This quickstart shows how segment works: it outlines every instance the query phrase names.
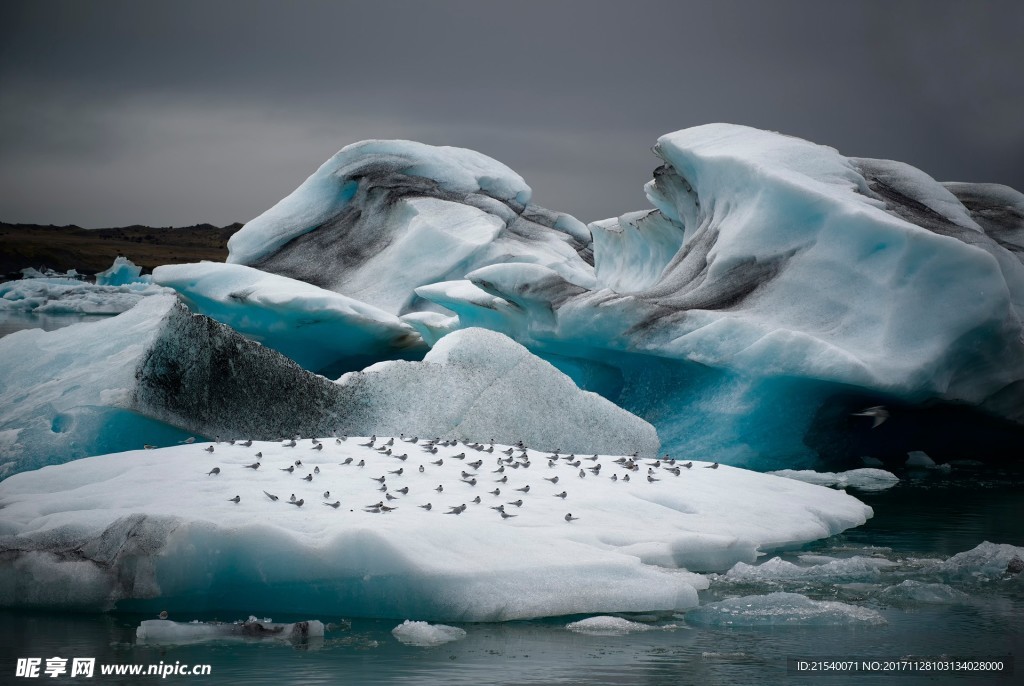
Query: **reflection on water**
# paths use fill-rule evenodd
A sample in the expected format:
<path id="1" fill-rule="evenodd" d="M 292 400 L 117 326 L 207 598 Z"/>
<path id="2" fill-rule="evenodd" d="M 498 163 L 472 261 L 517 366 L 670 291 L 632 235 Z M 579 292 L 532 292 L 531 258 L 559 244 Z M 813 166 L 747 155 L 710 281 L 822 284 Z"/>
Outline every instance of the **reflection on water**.
<path id="1" fill-rule="evenodd" d="M 95 315 L 67 314 L 53 315 L 0 311 L 0 338 L 17 331 L 36 328 L 48 331 L 54 330 L 78 323 L 102 321 L 111 315 Z"/>
<path id="2" fill-rule="evenodd" d="M 846 684 L 864 681 L 864 676 L 794 677 L 786 673 L 786 657 L 859 657 L 1024 655 L 1024 579 L 1012 578 L 959 586 L 970 598 L 959 602 L 884 602 L 878 590 L 890 582 L 883 578 L 876 585 L 836 584 L 810 579 L 784 588 L 819 599 L 837 599 L 880 611 L 886 625 L 800 628 L 692 627 L 680 616 L 655 618 L 654 625 L 674 624 L 677 628 L 608 636 L 583 635 L 564 629 L 575 617 L 539 621 L 463 625 L 467 638 L 434 648 L 401 645 L 389 632 L 402 620 L 352 620 L 351 629 L 329 632 L 324 640 L 298 646 L 276 642 L 220 643 L 160 647 L 135 644 L 134 631 L 143 617 L 127 615 L 86 615 L 1 612 L 0 626 L 0 683 L 13 681 L 16 657 L 97 657 L 97 663 L 211 664 L 211 677 L 168 677 L 167 682 L 270 684 L 671 684 Z M 1024 494 L 1017 474 L 956 472 L 947 476 L 931 474 L 904 475 L 908 483 L 885 493 L 861 495 L 875 509 L 876 517 L 864 527 L 782 556 L 789 560 L 818 560 L 818 556 L 847 557 L 868 551 L 888 559 L 945 558 L 987 540 L 1024 546 Z M 780 590 L 767 582 L 735 586 L 716 580 L 701 601 Z M 1020 676 L 982 677 L 975 675 L 899 679 L 899 683 L 1020 683 Z M 126 678 L 104 677 L 81 683 L 140 683 Z M 311 618 L 274 616 L 276 622 Z M 340 618 L 318 617 L 326 623 Z M 75 683 L 65 676 L 60 683 Z"/>

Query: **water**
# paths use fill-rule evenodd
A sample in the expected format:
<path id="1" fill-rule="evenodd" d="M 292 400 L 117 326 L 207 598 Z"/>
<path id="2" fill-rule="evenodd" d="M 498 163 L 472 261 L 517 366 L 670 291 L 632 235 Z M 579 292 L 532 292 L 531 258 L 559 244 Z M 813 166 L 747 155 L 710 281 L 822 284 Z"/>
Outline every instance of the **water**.
<path id="1" fill-rule="evenodd" d="M 167 682 L 271 684 L 674 684 L 909 683 L 1006 684 L 1023 682 L 1019 665 L 1014 676 L 944 675 L 895 677 L 843 675 L 801 677 L 788 674 L 786 658 L 840 657 L 963 656 L 1024 655 L 1024 574 L 988 580 L 947 580 L 953 602 L 923 602 L 886 596 L 883 590 L 907 579 L 938 582 L 924 571 L 929 563 L 972 548 L 985 540 L 1024 546 L 1024 480 L 1019 472 L 989 470 L 906 473 L 902 484 L 888 492 L 858 495 L 875 508 L 875 517 L 864 527 L 782 554 L 783 559 L 805 565 L 827 559 L 871 558 L 883 565 L 877 575 L 833 579 L 814 577 L 733 582 L 718 575 L 701 595 L 702 605 L 728 597 L 784 591 L 800 593 L 817 600 L 835 600 L 879 612 L 886 624 L 859 626 L 743 628 L 691 626 L 682 615 L 631 618 L 649 623 L 653 630 L 617 636 L 592 636 L 567 631 L 564 625 L 580 617 L 504 623 L 459 625 L 469 634 L 459 641 L 428 648 L 402 645 L 389 633 L 403 618 L 376 620 L 352 618 L 350 629 L 328 632 L 325 640 L 303 645 L 262 641 L 158 647 L 135 644 L 135 629 L 144 617 L 130 615 L 50 614 L 5 611 L 0 616 L 0 683 L 12 683 L 16 657 L 97 657 L 97 663 L 210 664 L 211 677 L 170 676 Z M 56 683 L 140 683 L 129 678 L 109 676 L 75 680 L 63 676 Z M 274 621 L 293 621 L 312 618 L 274 616 Z"/>
<path id="2" fill-rule="evenodd" d="M 57 315 L 37 314 L 7 311 L 0 314 L 0 338 L 20 330 L 39 328 L 45 331 L 50 331 L 74 324 L 86 322 L 96 322 L 107 318 L 111 315 L 61 314 Z"/>

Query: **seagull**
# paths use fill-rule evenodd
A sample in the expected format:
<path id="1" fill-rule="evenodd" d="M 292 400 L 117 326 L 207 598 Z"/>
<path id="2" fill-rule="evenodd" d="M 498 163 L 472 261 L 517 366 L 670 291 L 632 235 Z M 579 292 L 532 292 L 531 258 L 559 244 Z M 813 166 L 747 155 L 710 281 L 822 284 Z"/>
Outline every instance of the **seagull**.
<path id="1" fill-rule="evenodd" d="M 656 482 L 661 480 L 653 477 L 654 476 L 648 475 L 646 480 L 650 483 Z"/>
<path id="2" fill-rule="evenodd" d="M 209 453 L 213 453 L 214 451 L 214 447 L 211 445 L 203 449 Z"/>
<path id="3" fill-rule="evenodd" d="M 296 445 L 296 441 L 292 438 L 289 442 L 285 443 L 282 444 L 282 447 L 295 447 Z"/>
<path id="4" fill-rule="evenodd" d="M 323 503 L 324 505 L 329 506 L 335 509 L 337 509 L 340 505 L 340 500 L 337 501 L 333 503 L 326 503 L 328 502 Z"/>
<path id="5" fill-rule="evenodd" d="M 501 495 L 500 494 L 500 490 L 501 489 L 497 488 L 492 491 L 488 492 L 492 495 L 497 496 Z"/>
<path id="6" fill-rule="evenodd" d="M 233 502 L 237 504 L 240 502 L 240 496 L 237 495 L 233 498 L 228 500 L 231 502 Z"/>
<path id="7" fill-rule="evenodd" d="M 420 508 L 428 511 L 432 509 L 432 504 L 428 502 L 427 504 L 423 505 L 419 505 Z"/>
<path id="8" fill-rule="evenodd" d="M 360 446 L 367 447 L 371 447 L 374 445 L 376 438 L 375 434 L 367 443 L 359 444 Z"/>
<path id="9" fill-rule="evenodd" d="M 687 469 L 691 469 L 693 465 L 692 461 L 691 461 L 681 465 Z"/>
<path id="10" fill-rule="evenodd" d="M 361 459 L 357 465 L 359 467 L 364 467 L 365 465 L 365 460 L 363 460 Z"/>
<path id="11" fill-rule="evenodd" d="M 625 474 L 622 480 L 627 482 L 630 481 L 630 477 L 629 474 Z"/>
<path id="12" fill-rule="evenodd" d="M 424 473 L 425 472 L 425 468 L 423 465 L 419 465 L 418 470 L 420 473 Z"/>
<path id="13" fill-rule="evenodd" d="M 495 480 L 495 483 L 499 483 L 506 484 L 508 479 L 507 474 L 506 476 L 502 476 L 502 478 L 500 479 Z"/>
<path id="14" fill-rule="evenodd" d="M 152 450 L 156 448 L 157 446 L 149 444 L 144 444 L 144 449 L 147 450 Z"/>
<path id="15" fill-rule="evenodd" d="M 883 406 L 874 406 L 852 414 L 851 416 L 860 416 L 871 417 L 873 420 L 872 429 L 876 428 L 888 419 L 890 416 L 889 410 Z"/>
<path id="16" fill-rule="evenodd" d="M 310 482 L 313 480 L 313 475 L 308 473 L 306 477 L 303 477 L 303 480 Z"/>
<path id="17" fill-rule="evenodd" d="M 716 469 L 719 467 L 719 463 L 716 462 L 711 465 L 706 466 L 703 468 L 712 469 Z"/>
<path id="18" fill-rule="evenodd" d="M 295 494 L 293 492 L 290 497 L 289 502 L 294 503 L 296 500 Z"/>
<path id="19" fill-rule="evenodd" d="M 437 493 L 443 492 L 443 485 L 439 485 L 436 489 L 434 489 Z"/>
<path id="20" fill-rule="evenodd" d="M 320 442 L 316 444 L 310 449 L 319 451 L 322 450 L 323 446 Z"/>
<path id="21" fill-rule="evenodd" d="M 468 463 L 468 467 L 469 466 L 475 470 L 480 468 L 482 466 L 483 462 L 482 460 L 477 460 L 477 461 L 470 463 Z"/>
<path id="22" fill-rule="evenodd" d="M 304 503 L 304 499 L 300 499 L 290 503 L 296 506 L 301 507 Z"/>
<path id="23" fill-rule="evenodd" d="M 285 471 L 289 473 L 293 473 L 294 471 L 294 466 L 290 466 L 287 468 L 283 468 L 279 470 L 281 471 Z"/>
<path id="24" fill-rule="evenodd" d="M 578 474 L 579 478 L 585 478 L 586 476 L 585 470 L 581 468 Z"/>
<path id="25" fill-rule="evenodd" d="M 401 455 L 390 455 L 402 461 L 403 461 L 407 460 L 408 456 L 406 452 Z"/>
<path id="26" fill-rule="evenodd" d="M 465 451 L 461 453 L 453 456 L 454 459 L 458 459 L 463 460 L 466 456 Z"/>
<path id="27" fill-rule="evenodd" d="M 320 472 L 320 470 L 318 466 L 315 466 L 313 474 L 319 474 Z"/>
<path id="28" fill-rule="evenodd" d="M 354 459 L 350 457 L 342 462 L 338 464 L 342 465 L 347 465 L 352 463 Z"/>
<path id="29" fill-rule="evenodd" d="M 440 459 L 436 461 L 432 461 L 431 464 L 437 466 L 441 466 L 443 465 L 443 461 L 444 460 Z"/>
<path id="30" fill-rule="evenodd" d="M 521 488 L 515 489 L 517 491 L 525 493 L 528 493 L 530 489 L 530 485 L 527 485 Z"/>
<path id="31" fill-rule="evenodd" d="M 476 496 L 473 500 L 472 502 L 476 503 L 474 504 L 479 504 L 481 503 L 481 499 L 480 496 Z"/>
<path id="32" fill-rule="evenodd" d="M 260 465 L 260 462 L 256 462 L 252 464 L 246 465 L 243 467 L 255 470 L 259 469 Z"/>
<path id="33" fill-rule="evenodd" d="M 264 490 L 265 495 L 273 501 L 277 501 L 279 498 L 278 496 L 271 494 L 268 492 Z"/>
<path id="34" fill-rule="evenodd" d="M 408 487 L 404 487 L 402 488 L 397 490 L 397 492 L 407 496 L 409 489 Z"/>
<path id="35" fill-rule="evenodd" d="M 467 483 L 472 486 L 475 486 L 477 482 L 476 478 L 472 478 L 468 479 L 462 479 L 463 482 Z"/>
<path id="36" fill-rule="evenodd" d="M 301 460 L 296 460 L 293 464 L 297 467 L 302 466 L 302 464 Z"/>
<path id="37" fill-rule="evenodd" d="M 456 514 L 456 515 L 460 514 L 465 510 L 467 506 L 464 504 L 454 507 L 450 507 L 449 512 L 444 514 Z"/>
<path id="38" fill-rule="evenodd" d="M 504 512 L 504 505 L 499 505 L 497 506 L 491 506 L 490 509 L 495 510 L 500 512 Z"/>
<path id="39" fill-rule="evenodd" d="M 390 474 L 401 475 L 402 475 L 404 471 L 404 468 L 400 468 L 397 470 L 387 472 Z"/>
<path id="40" fill-rule="evenodd" d="M 262 458 L 262 452 L 260 451 L 255 454 L 255 457 L 260 458 Z"/>
<path id="41" fill-rule="evenodd" d="M 329 498 L 330 497 L 330 493 L 329 491 L 325 491 L 323 495 L 323 499 L 325 500 Z"/>
<path id="42" fill-rule="evenodd" d="M 565 522 L 569 522 L 580 519 L 577 517 L 573 517 L 570 512 L 565 515 Z"/>
<path id="43" fill-rule="evenodd" d="M 376 481 L 379 483 L 383 483 L 386 481 L 386 477 L 387 476 L 383 475 L 381 477 L 373 478 L 370 479 Z"/>
<path id="44" fill-rule="evenodd" d="M 598 459 L 598 455 L 596 454 L 593 455 L 593 456 L 585 458 L 584 459 L 591 461 L 595 461 Z"/>
<path id="45" fill-rule="evenodd" d="M 611 478 L 612 481 L 614 482 L 618 480 L 617 474 L 613 474 Z"/>
<path id="46" fill-rule="evenodd" d="M 461 476 L 464 480 L 465 479 L 471 478 L 475 476 L 475 474 L 464 471 L 461 471 Z"/>
<path id="47" fill-rule="evenodd" d="M 211 471 L 206 474 L 209 475 L 217 475 L 221 472 L 219 467 L 214 467 Z"/>
<path id="48" fill-rule="evenodd" d="M 508 502 L 507 504 L 516 506 L 517 507 L 521 507 L 523 503 L 523 499 L 518 499 L 520 500 Z"/>
<path id="49" fill-rule="evenodd" d="M 512 518 L 518 516 L 518 515 L 509 514 L 504 512 L 503 510 L 499 513 L 503 520 L 504 519 Z"/>
<path id="50" fill-rule="evenodd" d="M 398 499 L 398 497 L 397 496 L 393 496 L 389 493 L 385 493 L 385 497 L 387 501 L 393 501 Z"/>
<path id="51" fill-rule="evenodd" d="M 245 440 L 247 441 L 241 443 L 240 445 L 244 447 L 251 447 L 252 443 L 252 440 Z"/>
<path id="52" fill-rule="evenodd" d="M 558 497 L 559 498 L 564 499 L 567 497 L 567 493 L 568 492 L 564 491 L 560 493 L 555 495 L 554 497 Z"/>

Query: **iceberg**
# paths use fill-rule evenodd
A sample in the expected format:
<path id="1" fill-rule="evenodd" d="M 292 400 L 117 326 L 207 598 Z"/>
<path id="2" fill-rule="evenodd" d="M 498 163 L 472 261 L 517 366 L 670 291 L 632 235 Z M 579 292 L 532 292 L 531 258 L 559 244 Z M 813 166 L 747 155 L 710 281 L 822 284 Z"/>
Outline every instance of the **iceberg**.
<path id="1" fill-rule="evenodd" d="M 240 265 L 205 262 L 199 264 L 165 265 L 154 270 L 153 278 L 156 283 L 174 289 L 192 311 L 206 315 L 261 343 L 282 353 L 310 371 L 335 376 L 342 372 L 361 368 L 370 363 L 399 356 L 421 356 L 427 348 L 414 328 L 393 315 L 359 301 L 303 282 Z"/>
<path id="2" fill-rule="evenodd" d="M 520 262 L 546 265 L 571 281 L 592 286 L 594 281 L 588 228 L 570 216 L 529 204 L 532 191 L 522 178 L 506 166 L 475 151 L 451 147 L 436 147 L 410 141 L 370 141 L 349 145 L 326 162 L 291 194 L 238 231 L 229 239 L 229 263 L 248 266 L 307 282 L 351 297 L 395 315 L 436 308 L 413 292 L 419 286 L 463 277 L 473 269 L 495 263 Z"/>
<path id="3" fill-rule="evenodd" d="M 888 453 L 899 453 L 899 443 L 923 435 L 930 447 L 947 450 L 966 441 L 960 424 L 899 413 L 876 431 L 849 416 L 867 405 L 889 404 L 901 409 L 944 403 L 974 408 L 1020 425 L 1024 419 L 1024 268 L 1020 194 L 1002 187 L 939 184 L 920 171 L 901 163 L 844 157 L 833 149 L 779 134 L 738 126 L 714 123 L 661 136 L 654 150 L 664 163 L 644 189 L 655 209 L 591 224 L 596 285 L 591 286 L 543 264 L 494 264 L 466 273 L 464 280 L 505 305 L 489 306 L 468 287 L 420 288 L 417 293 L 458 314 L 460 326 L 482 326 L 504 331 L 539 354 L 576 357 L 579 369 L 610 368 L 621 377 L 608 397 L 654 424 L 672 454 L 713 455 L 723 461 L 766 469 L 811 466 L 821 457 L 846 459 L 869 451 L 879 435 L 889 438 Z"/>
<path id="4" fill-rule="evenodd" d="M 660 446 L 654 428 L 596 394 L 579 390 L 567 376 L 501 334 L 475 329 L 453 333 L 419 362 L 391 361 L 343 376 L 337 383 L 303 369 L 284 356 L 207 317 L 190 313 L 173 295 L 149 297 L 127 313 L 100 322 L 74 325 L 54 332 L 23 330 L 0 340 L 0 476 L 91 455 L 150 446 L 171 445 L 192 436 L 266 440 L 295 435 L 325 435 L 334 432 L 453 436 L 464 440 L 522 442 L 537 449 L 655 454 Z M 335 330 L 343 331 L 342 320 L 362 317 L 361 311 L 337 306 Z M 371 331 L 408 333 L 395 318 L 381 314 L 384 324 Z"/>
<path id="5" fill-rule="evenodd" d="M 190 436 L 246 435 L 270 437 L 334 429 L 342 404 L 338 387 L 327 379 L 308 373 L 283 356 L 207 318 L 193 315 L 172 295 L 156 295 L 144 299 L 128 312 L 99 322 L 72 325 L 56 331 L 25 330 L 0 338 L 0 431 L 7 439 L 0 442 L 0 476 L 90 455 L 154 445 L 173 444 Z"/>
<path id="6" fill-rule="evenodd" d="M 566 629 L 578 633 L 590 635 L 607 636 L 625 635 L 631 633 L 648 631 L 656 627 L 645 624 L 628 620 L 623 618 L 611 616 L 596 616 L 573 622 L 566 625 Z"/>
<path id="7" fill-rule="evenodd" d="M 111 267 L 104 271 L 97 273 L 95 277 L 95 284 L 101 286 L 119 286 L 137 283 L 151 283 L 153 279 L 149 276 L 141 276 L 142 268 L 136 265 L 124 256 L 117 256 Z"/>
<path id="8" fill-rule="evenodd" d="M 865 522 L 872 509 L 841 491 L 725 466 L 697 462 L 677 475 L 661 468 L 651 480 L 605 454 L 579 464 L 572 456 L 453 441 L 425 445 L 408 437 L 364 439 L 352 436 L 302 441 L 196 444 L 91 457 L 8 477 L 0 485 L 0 606 L 126 611 L 304 613 L 373 617 L 415 617 L 422 621 L 501 621 L 534 617 L 679 610 L 696 606 L 699 583 L 692 571 L 728 568 L 738 561 L 752 562 L 760 551 L 820 539 Z"/>
<path id="9" fill-rule="evenodd" d="M 654 428 L 595 393 L 580 390 L 570 378 L 504 335 L 478 328 L 460 330 L 441 339 L 420 362 L 392 361 L 378 363 L 362 371 L 345 374 L 337 382 L 350 401 L 343 425 L 351 433 L 395 435 L 402 433 L 425 437 L 452 436 L 510 444 L 521 442 L 533 448 L 571 452 L 632 453 L 654 457 L 660 445 Z"/>

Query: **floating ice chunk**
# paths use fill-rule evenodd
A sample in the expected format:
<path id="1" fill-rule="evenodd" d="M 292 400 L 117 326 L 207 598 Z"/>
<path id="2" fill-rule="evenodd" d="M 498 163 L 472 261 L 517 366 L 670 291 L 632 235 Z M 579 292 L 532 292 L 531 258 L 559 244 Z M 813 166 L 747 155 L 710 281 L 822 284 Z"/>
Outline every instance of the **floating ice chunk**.
<path id="1" fill-rule="evenodd" d="M 97 285 L 73 279 L 40 277 L 0 283 L 0 313 L 11 312 L 58 315 L 63 314 L 112 315 L 129 310 L 146 296 L 170 293 L 167 289 L 140 282 L 123 285 Z"/>
<path id="2" fill-rule="evenodd" d="M 937 465 L 924 451 L 912 451 L 908 453 L 908 458 L 904 466 L 911 467 L 935 468 Z"/>
<path id="3" fill-rule="evenodd" d="M 351 400 L 344 424 L 349 432 L 394 435 L 400 433 L 423 436 L 460 436 L 511 444 L 521 441 L 538 449 L 586 452 L 656 455 L 659 446 L 656 433 L 650 425 L 594 393 L 582 391 L 568 377 L 509 338 L 486 329 L 465 329 L 443 337 L 421 362 L 385 362 L 342 376 L 337 382 Z"/>
<path id="4" fill-rule="evenodd" d="M 460 628 L 439 624 L 430 624 L 426 622 L 405 620 L 402 624 L 395 627 L 392 632 L 396 639 L 404 644 L 425 647 L 434 646 L 462 639 L 467 635 L 466 631 Z"/>
<path id="5" fill-rule="evenodd" d="M 570 623 L 566 625 L 566 629 L 579 633 L 593 635 L 624 635 L 630 633 L 648 631 L 654 628 L 649 625 L 612 616 L 596 616 Z"/>
<path id="6" fill-rule="evenodd" d="M 825 537 L 864 522 L 871 510 L 844 492 L 730 467 L 697 463 L 677 477 L 666 472 L 656 481 L 622 478 L 626 472 L 605 454 L 583 463 L 603 466 L 579 479 L 579 467 L 562 458 L 549 467 L 546 453 L 533 450 L 495 474 L 497 458 L 509 455 L 503 445 L 439 444 L 427 451 L 418 443 L 379 436 L 375 442 L 349 435 L 346 440 L 323 439 L 318 450 L 313 441 L 197 444 L 87 458 L 9 477 L 0 484 L 0 606 L 123 610 L 127 612 L 225 612 L 241 607 L 271 615 L 283 612 L 373 617 L 415 616 L 430 621 L 503 621 L 530 617 L 673 611 L 695 606 L 706 579 L 678 568 L 713 559 L 728 567 L 740 560 L 753 561 L 759 548 Z"/>
<path id="7" fill-rule="evenodd" d="M 1008 577 L 1024 579 L 1024 548 L 1007 544 L 997 544 L 986 541 L 972 549 L 952 556 L 946 560 L 926 563 L 920 570 L 922 574 L 940 578 L 948 582 L 981 582 Z"/>
<path id="8" fill-rule="evenodd" d="M 848 558 L 838 558 L 807 566 L 800 566 L 777 557 L 756 565 L 739 562 L 723 576 L 725 580 L 733 582 L 776 582 L 798 580 L 808 580 L 827 583 L 837 583 L 875 580 L 879 578 L 883 570 L 896 567 L 897 563 L 881 558 L 855 556 Z"/>
<path id="9" fill-rule="evenodd" d="M 884 470 L 869 468 L 861 468 L 838 473 L 828 472 L 818 472 L 811 470 L 781 470 L 770 472 L 775 475 L 824 486 L 829 486 L 841 488 L 852 488 L 865 491 L 876 491 L 887 490 L 899 483 L 899 477 L 892 473 Z"/>
<path id="10" fill-rule="evenodd" d="M 905 603 L 925 603 L 932 604 L 962 603 L 970 601 L 970 596 L 945 584 L 937 583 L 929 583 L 908 579 L 896 585 L 887 587 L 880 592 L 879 598 L 887 602 L 900 604 Z"/>
<path id="11" fill-rule="evenodd" d="M 691 623 L 704 626 L 735 627 L 748 627 L 877 625 L 886 623 L 884 617 L 876 611 L 836 601 L 815 601 L 801 594 L 779 592 L 765 595 L 739 597 L 705 605 L 686 613 L 686 620 Z"/>
<path id="12" fill-rule="evenodd" d="M 141 276 L 141 268 L 133 263 L 127 257 L 117 256 L 111 267 L 104 271 L 97 273 L 95 279 L 96 285 L 105 286 L 119 286 L 134 283 L 151 283 L 152 277 L 148 276 Z"/>
<path id="13" fill-rule="evenodd" d="M 359 301 L 303 282 L 240 265 L 204 262 L 196 264 L 158 266 L 153 275 L 155 282 L 175 289 L 194 311 L 209 316 L 243 334 L 281 352 L 311 371 L 336 374 L 365 366 L 368 360 L 374 361 L 421 351 L 426 347 L 418 334 L 408 325 L 393 315 Z"/>
<path id="14" fill-rule="evenodd" d="M 166 620 L 143 620 L 136 631 L 136 637 L 139 642 L 159 645 L 177 645 L 229 640 L 270 639 L 305 643 L 312 638 L 322 638 L 324 634 L 324 625 L 318 619 L 292 623 L 276 623 L 251 617 L 244 622 L 224 623 L 214 623 L 196 622 L 183 623 Z"/>

